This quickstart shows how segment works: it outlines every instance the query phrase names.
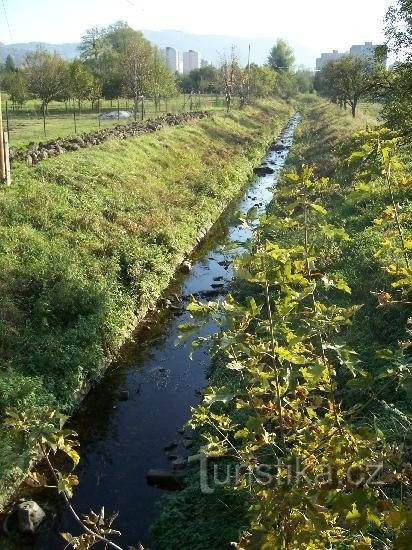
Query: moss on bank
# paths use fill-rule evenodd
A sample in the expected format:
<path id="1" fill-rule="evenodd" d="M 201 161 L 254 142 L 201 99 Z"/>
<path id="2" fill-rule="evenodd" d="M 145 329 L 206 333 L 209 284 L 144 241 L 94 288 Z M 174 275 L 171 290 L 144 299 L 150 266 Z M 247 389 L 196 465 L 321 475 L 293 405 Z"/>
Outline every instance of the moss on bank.
<path id="1" fill-rule="evenodd" d="M 33 169 L 15 164 L 13 185 L 0 191 L 0 308 L 1 312 L 0 333 L 1 374 L 0 379 L 0 419 L 8 407 L 16 407 L 36 416 L 49 406 L 70 414 L 78 400 L 80 388 L 86 383 L 98 380 L 149 304 L 153 303 L 166 286 L 182 256 L 193 248 L 199 235 L 215 221 L 224 208 L 248 180 L 268 145 L 285 125 L 292 111 L 291 105 L 274 101 L 262 101 L 255 105 L 227 115 L 220 115 L 124 141 L 113 141 L 94 148 L 47 160 Z M 0 507 L 4 504 L 10 486 L 27 466 L 29 458 L 27 450 L 21 453 L 18 466 L 14 460 L 13 442 L 5 428 L 1 428 L 0 439 Z"/>

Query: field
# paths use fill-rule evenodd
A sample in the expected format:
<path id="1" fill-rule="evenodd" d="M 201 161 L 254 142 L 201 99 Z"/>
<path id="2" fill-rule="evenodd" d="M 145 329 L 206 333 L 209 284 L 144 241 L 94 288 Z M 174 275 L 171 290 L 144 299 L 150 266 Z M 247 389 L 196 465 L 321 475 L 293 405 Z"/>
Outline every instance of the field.
<path id="1" fill-rule="evenodd" d="M 77 102 L 62 103 L 58 102 L 50 102 L 48 109 L 48 115 L 44 126 L 43 116 L 41 104 L 38 100 L 31 100 L 27 102 L 20 108 L 14 107 L 4 94 L 2 104 L 4 124 L 8 130 L 10 146 L 18 148 L 32 141 L 37 142 L 47 139 L 53 139 L 90 132 L 102 128 L 112 127 L 119 123 L 118 119 L 110 120 L 99 120 L 99 114 L 115 111 L 126 111 L 131 113 L 130 121 L 134 121 L 133 110 L 133 101 L 124 99 L 116 100 L 102 100 L 94 105 L 89 101 L 82 101 L 80 108 Z M 154 99 L 145 99 L 143 119 L 152 118 L 169 113 L 187 112 L 193 110 L 223 111 L 227 108 L 224 96 L 194 94 L 193 96 L 183 94 L 172 98 L 161 98 L 156 107 Z M 141 121 L 141 104 L 136 118 Z M 126 123 L 127 119 L 121 119 L 120 123 Z M 234 100 L 234 109 L 239 101 Z"/>

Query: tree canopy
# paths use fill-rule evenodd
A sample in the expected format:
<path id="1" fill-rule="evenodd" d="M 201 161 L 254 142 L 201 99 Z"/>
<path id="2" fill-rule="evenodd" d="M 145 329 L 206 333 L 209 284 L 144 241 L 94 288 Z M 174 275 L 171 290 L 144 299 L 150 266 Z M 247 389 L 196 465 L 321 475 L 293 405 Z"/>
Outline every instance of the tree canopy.
<path id="1" fill-rule="evenodd" d="M 285 40 L 279 38 L 276 43 L 270 52 L 267 63 L 271 68 L 277 72 L 287 72 L 291 71 L 295 61 L 294 55 L 293 51 Z"/>
<path id="2" fill-rule="evenodd" d="M 379 93 L 383 86 L 386 74 L 385 68 L 380 64 L 368 59 L 356 56 L 347 55 L 338 60 L 329 62 L 321 71 L 318 81 L 319 91 L 331 99 L 332 101 L 341 103 L 345 108 L 348 103 L 351 108 L 352 114 L 355 118 L 358 104 L 361 99 L 369 98 Z"/>

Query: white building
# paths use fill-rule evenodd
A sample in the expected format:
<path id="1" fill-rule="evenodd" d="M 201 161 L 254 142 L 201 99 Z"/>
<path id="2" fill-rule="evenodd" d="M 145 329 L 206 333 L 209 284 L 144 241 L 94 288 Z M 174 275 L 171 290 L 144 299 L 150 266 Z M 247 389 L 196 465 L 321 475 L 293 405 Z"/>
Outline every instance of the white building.
<path id="1" fill-rule="evenodd" d="M 167 47 L 163 50 L 162 50 L 166 64 L 169 69 L 172 73 L 175 73 L 179 71 L 179 51 L 171 47 Z"/>
<path id="2" fill-rule="evenodd" d="M 188 52 L 184 52 L 183 55 L 183 74 L 189 74 L 192 70 L 200 68 L 200 64 L 201 58 L 200 53 L 193 50 L 189 50 Z"/>
<path id="3" fill-rule="evenodd" d="M 373 44 L 372 42 L 365 42 L 365 45 L 353 45 L 350 49 L 350 55 L 356 56 L 372 60 L 375 58 L 375 51 L 378 46 Z M 386 58 L 383 63 L 386 65 Z"/>
<path id="4" fill-rule="evenodd" d="M 332 52 L 322 53 L 320 59 L 319 57 L 316 61 L 316 70 L 319 71 L 323 69 L 330 61 L 334 61 L 340 59 L 344 55 L 343 53 L 339 53 L 337 49 Z"/>
<path id="5" fill-rule="evenodd" d="M 367 59 L 373 60 L 375 56 L 375 50 L 378 46 L 373 44 L 372 42 L 366 42 L 362 45 L 355 45 L 351 46 L 349 52 L 341 53 L 336 50 L 332 52 L 328 53 L 322 53 L 320 58 L 316 59 L 316 70 L 320 71 L 331 61 L 337 60 L 341 58 L 345 55 L 357 56 L 362 58 Z M 386 66 L 386 59 L 382 59 L 382 63 Z"/>

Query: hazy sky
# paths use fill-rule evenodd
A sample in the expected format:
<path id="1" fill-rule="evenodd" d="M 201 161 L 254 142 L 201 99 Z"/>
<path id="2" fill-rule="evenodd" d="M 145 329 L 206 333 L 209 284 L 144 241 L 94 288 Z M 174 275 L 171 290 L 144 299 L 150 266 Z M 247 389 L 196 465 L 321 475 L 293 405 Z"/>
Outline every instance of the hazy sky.
<path id="1" fill-rule="evenodd" d="M 382 41 L 383 18 L 387 8 L 395 0 L 305 0 L 256 0 L 250 1 L 230 0 L 154 0 L 143 2 L 136 0 L 0 0 L 0 43 L 39 41 L 58 43 L 79 41 L 85 29 L 94 26 L 105 26 L 117 20 L 126 20 L 133 28 L 156 30 L 173 29 L 205 34 L 209 33 L 254 37 L 258 36 L 283 37 L 293 42 L 313 48 L 319 52 L 334 49 L 347 50 L 351 44 L 369 41 L 378 42 Z"/>

